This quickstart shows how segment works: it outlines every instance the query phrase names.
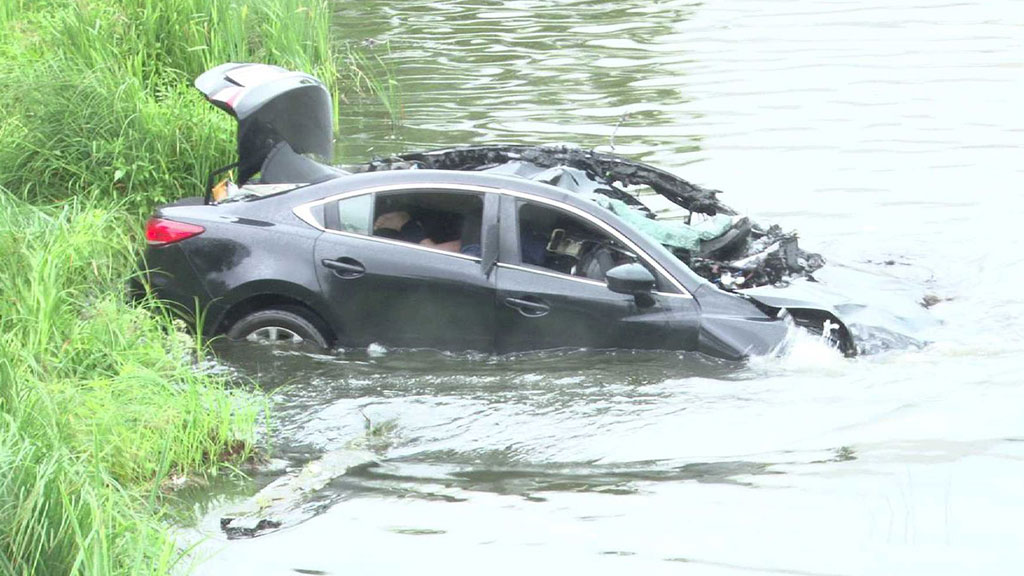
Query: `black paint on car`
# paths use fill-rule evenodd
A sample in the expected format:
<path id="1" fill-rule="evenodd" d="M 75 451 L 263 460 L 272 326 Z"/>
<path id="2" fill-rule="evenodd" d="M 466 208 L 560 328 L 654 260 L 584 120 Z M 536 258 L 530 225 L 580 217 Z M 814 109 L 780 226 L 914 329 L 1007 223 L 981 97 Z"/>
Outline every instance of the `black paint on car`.
<path id="1" fill-rule="evenodd" d="M 323 88 L 313 77 L 268 66 L 227 64 L 205 73 L 196 83 L 206 96 L 239 119 L 239 169 L 248 174 L 239 187 L 227 182 L 208 188 L 205 198 L 159 207 L 147 226 L 146 268 L 153 291 L 192 318 L 202 317 L 204 334 L 274 342 L 308 342 L 320 347 L 365 347 L 375 342 L 390 347 L 480 351 L 499 353 L 567 347 L 690 350 L 732 360 L 770 352 L 784 340 L 794 321 L 819 332 L 835 325 L 834 340 L 849 354 L 855 350 L 848 332 L 832 311 L 812 303 L 788 302 L 784 306 L 731 291 L 693 270 L 710 255 L 673 250 L 638 229 L 633 222 L 573 189 L 488 169 L 525 157 L 543 168 L 539 155 L 559 153 L 555 148 L 508 147 L 469 152 L 439 151 L 418 156 L 448 162 L 462 157 L 463 166 L 364 166 L 345 170 L 312 160 L 301 153 L 330 154 L 317 122 L 281 130 L 279 123 L 295 122 L 294 106 L 323 106 Z M 619 181 L 652 173 L 646 182 L 657 192 L 690 209 L 714 205 L 714 193 L 695 186 L 671 197 L 669 174 L 609 154 L 561 152 L 626 171 Z M 630 204 L 642 204 L 614 186 L 596 187 L 597 192 Z M 750 229 L 735 226 L 727 232 L 746 236 Z M 732 241 L 715 239 L 714 251 Z"/>

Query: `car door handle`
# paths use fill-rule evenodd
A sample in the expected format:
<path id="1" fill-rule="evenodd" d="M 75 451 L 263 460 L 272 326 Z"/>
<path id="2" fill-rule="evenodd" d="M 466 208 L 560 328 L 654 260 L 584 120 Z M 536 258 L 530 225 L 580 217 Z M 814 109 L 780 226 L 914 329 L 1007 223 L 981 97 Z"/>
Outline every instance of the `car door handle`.
<path id="1" fill-rule="evenodd" d="M 348 279 L 360 277 L 365 274 L 365 267 L 358 261 L 354 259 L 346 257 L 342 257 L 334 260 L 328 259 L 320 260 L 323 266 L 333 270 L 336 275 L 342 278 Z"/>
<path id="2" fill-rule="evenodd" d="M 505 303 L 510 307 L 516 309 L 523 315 L 529 317 L 538 317 L 543 316 L 550 311 L 550 306 L 537 299 L 529 297 L 525 298 L 510 298 L 505 298 Z"/>

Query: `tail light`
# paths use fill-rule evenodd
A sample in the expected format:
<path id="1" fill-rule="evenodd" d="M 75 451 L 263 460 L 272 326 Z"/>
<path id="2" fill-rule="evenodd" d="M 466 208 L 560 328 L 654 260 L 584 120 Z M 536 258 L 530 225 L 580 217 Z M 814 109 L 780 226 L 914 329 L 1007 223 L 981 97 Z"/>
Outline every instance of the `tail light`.
<path id="1" fill-rule="evenodd" d="M 146 226 L 146 239 L 148 244 L 156 246 L 169 244 L 190 238 L 202 233 L 206 230 L 201 226 L 154 217 L 148 220 Z"/>

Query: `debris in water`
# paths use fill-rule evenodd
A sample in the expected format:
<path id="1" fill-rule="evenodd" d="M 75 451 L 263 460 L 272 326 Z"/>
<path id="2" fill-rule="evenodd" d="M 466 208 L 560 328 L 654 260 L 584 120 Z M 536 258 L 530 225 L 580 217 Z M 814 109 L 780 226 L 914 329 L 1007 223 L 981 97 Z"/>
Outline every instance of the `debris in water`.
<path id="1" fill-rule="evenodd" d="M 353 468 L 375 464 L 378 456 L 366 450 L 344 448 L 326 454 L 319 459 L 308 463 L 299 471 L 274 481 L 247 500 L 238 508 L 220 519 L 220 527 L 230 539 L 254 537 L 290 525 L 294 525 L 311 517 L 316 513 L 303 507 L 309 495 L 323 488 L 333 479 L 343 475 Z"/>
<path id="2" fill-rule="evenodd" d="M 934 306 L 939 303 L 952 300 L 952 298 L 946 298 L 933 294 L 925 294 L 920 302 L 921 306 L 925 308 L 930 308 Z"/>

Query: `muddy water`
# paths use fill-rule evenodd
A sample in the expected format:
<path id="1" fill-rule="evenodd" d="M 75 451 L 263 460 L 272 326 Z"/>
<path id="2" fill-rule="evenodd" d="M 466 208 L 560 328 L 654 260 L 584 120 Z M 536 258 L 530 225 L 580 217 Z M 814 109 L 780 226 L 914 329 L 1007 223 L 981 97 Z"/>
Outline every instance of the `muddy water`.
<path id="1" fill-rule="evenodd" d="M 1024 264 L 1018 239 L 1024 208 L 1024 10 L 1012 0 L 927 0 L 649 2 L 440 0 L 433 2 L 344 2 L 337 5 L 340 31 L 355 44 L 372 39 L 401 86 L 403 126 L 392 132 L 384 107 L 370 99 L 344 103 L 339 154 L 346 160 L 394 151 L 458 144 L 573 142 L 628 154 L 725 192 L 723 199 L 757 219 L 800 230 L 802 245 L 825 254 L 836 270 L 874 279 L 853 289 L 911 301 L 927 293 L 949 299 L 933 307 L 929 346 L 848 360 L 803 339 L 779 357 L 732 364 L 687 354 L 578 352 L 497 358 L 371 349 L 315 358 L 238 345 L 222 351 L 226 365 L 274 390 L 278 398 L 277 455 L 293 466 L 354 442 L 375 450 L 380 463 L 339 477 L 310 498 L 311 520 L 252 540 L 224 541 L 212 516 L 199 523 L 213 557 L 202 570 L 210 574 L 518 573 L 857 574 L 1018 574 L 1024 564 L 1024 362 Z M 214 507 L 273 479 L 270 474 L 205 495 L 204 504 Z"/>

